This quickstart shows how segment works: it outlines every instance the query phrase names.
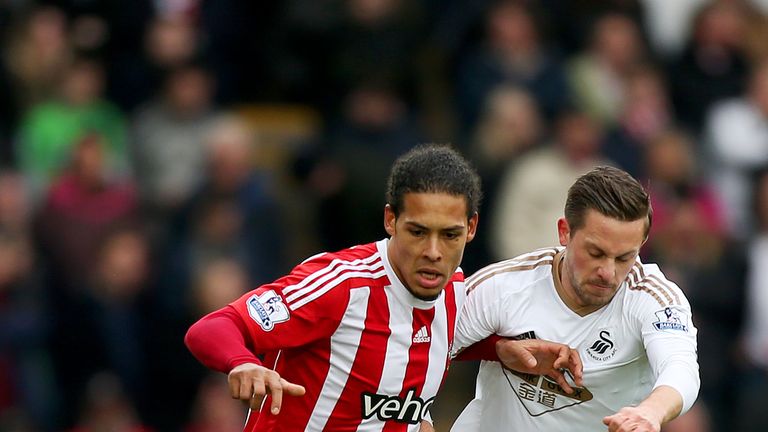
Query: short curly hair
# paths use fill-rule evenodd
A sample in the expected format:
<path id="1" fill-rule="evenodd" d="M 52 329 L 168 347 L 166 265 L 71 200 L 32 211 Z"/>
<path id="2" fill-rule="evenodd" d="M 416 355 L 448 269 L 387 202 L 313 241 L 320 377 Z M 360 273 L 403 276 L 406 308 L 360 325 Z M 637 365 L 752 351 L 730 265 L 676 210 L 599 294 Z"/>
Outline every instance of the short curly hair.
<path id="1" fill-rule="evenodd" d="M 482 199 L 482 194 L 479 175 L 471 165 L 459 152 L 447 145 L 441 144 L 421 144 L 399 157 L 392 166 L 387 184 L 386 199 L 396 217 L 402 212 L 404 196 L 408 193 L 443 193 L 464 197 L 467 205 L 467 217 L 470 218 L 477 213 Z"/>

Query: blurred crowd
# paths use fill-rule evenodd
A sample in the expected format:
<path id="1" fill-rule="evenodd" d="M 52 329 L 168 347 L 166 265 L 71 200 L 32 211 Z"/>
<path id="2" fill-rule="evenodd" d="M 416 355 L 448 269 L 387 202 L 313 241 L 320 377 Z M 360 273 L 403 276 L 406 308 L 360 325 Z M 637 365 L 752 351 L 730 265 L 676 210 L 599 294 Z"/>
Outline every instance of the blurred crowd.
<path id="1" fill-rule="evenodd" d="M 181 340 L 189 324 L 255 286 L 278 277 L 308 255 L 381 239 L 385 180 L 391 161 L 405 150 L 421 142 L 450 142 L 481 170 L 485 194 L 477 240 L 469 245 L 462 268 L 469 274 L 489 262 L 557 243 L 556 226 L 569 184 L 595 164 L 615 164 L 639 178 L 653 194 L 654 226 L 642 258 L 657 262 L 690 298 L 698 333 L 702 388 L 696 407 L 666 430 L 687 432 L 768 430 L 768 277 L 760 269 L 768 265 L 768 0 L 288 0 L 273 2 L 239 0 L 11 0 L 0 2 L 0 431 L 151 431 L 240 432 L 245 412 L 228 394 L 224 377 L 207 373 L 187 352 Z M 449 377 L 470 384 L 448 388 L 435 408 L 438 430 L 446 430 L 462 404 L 449 402 L 460 391 L 471 397 L 473 374 Z"/>

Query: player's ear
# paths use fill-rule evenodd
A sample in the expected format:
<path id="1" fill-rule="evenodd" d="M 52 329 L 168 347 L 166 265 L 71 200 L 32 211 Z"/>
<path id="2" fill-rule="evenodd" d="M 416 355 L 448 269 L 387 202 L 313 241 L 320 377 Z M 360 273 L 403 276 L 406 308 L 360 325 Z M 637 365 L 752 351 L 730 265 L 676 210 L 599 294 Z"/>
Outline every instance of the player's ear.
<path id="1" fill-rule="evenodd" d="M 567 246 L 570 236 L 570 227 L 566 219 L 563 217 L 558 219 L 557 224 L 558 233 L 559 241 L 561 246 Z"/>
<path id="2" fill-rule="evenodd" d="M 476 234 L 476 230 L 478 225 L 479 216 L 477 212 L 475 212 L 471 218 L 468 221 L 467 242 L 469 242 L 473 240 Z"/>
<path id="3" fill-rule="evenodd" d="M 384 226 L 387 233 L 391 236 L 395 235 L 396 231 L 396 216 L 390 204 L 386 204 L 384 211 Z"/>

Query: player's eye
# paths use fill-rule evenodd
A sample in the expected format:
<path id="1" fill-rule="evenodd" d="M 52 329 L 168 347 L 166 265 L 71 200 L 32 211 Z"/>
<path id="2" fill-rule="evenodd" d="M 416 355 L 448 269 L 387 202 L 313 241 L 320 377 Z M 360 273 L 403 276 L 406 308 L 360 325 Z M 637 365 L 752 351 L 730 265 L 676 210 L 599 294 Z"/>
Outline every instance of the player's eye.
<path id="1" fill-rule="evenodd" d="M 412 235 L 416 237 L 420 237 L 424 235 L 424 230 L 418 229 L 412 229 L 408 231 L 412 234 L 410 235 Z"/>

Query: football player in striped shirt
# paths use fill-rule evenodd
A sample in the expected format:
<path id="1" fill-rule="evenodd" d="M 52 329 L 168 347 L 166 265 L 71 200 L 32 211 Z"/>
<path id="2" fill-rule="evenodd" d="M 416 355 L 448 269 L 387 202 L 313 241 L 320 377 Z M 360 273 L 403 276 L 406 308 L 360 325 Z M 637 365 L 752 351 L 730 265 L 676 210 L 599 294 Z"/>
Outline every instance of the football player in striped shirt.
<path id="1" fill-rule="evenodd" d="M 540 250 L 487 266 L 467 279 L 467 300 L 458 321 L 454 349 L 459 350 L 493 334 L 520 340 L 542 338 L 560 342 L 576 348 L 583 362 L 583 385 L 570 395 L 546 377 L 509 371 L 496 362 L 482 362 L 477 380 L 476 396 L 457 419 L 452 431 L 460 432 L 543 431 L 615 431 L 658 432 L 663 424 L 687 411 L 695 401 L 700 385 L 696 348 L 696 329 L 693 324 L 689 302 L 676 284 L 666 278 L 657 265 L 642 263 L 637 256 L 650 231 L 652 212 L 649 197 L 638 182 L 622 170 L 609 167 L 597 167 L 578 179 L 569 190 L 563 217 L 557 221 L 560 246 Z"/>
<path id="2" fill-rule="evenodd" d="M 476 234 L 481 190 L 478 175 L 458 153 L 445 146 L 422 145 L 400 157 L 392 167 L 387 187 L 384 226 L 389 238 L 333 253 L 323 253 L 307 259 L 282 278 L 253 290 L 224 308 L 205 317 L 192 326 L 184 340 L 191 351 L 205 366 L 227 373 L 232 396 L 252 403 L 245 431 L 418 431 L 447 372 L 457 315 L 465 299 L 464 277 L 459 266 L 466 245 Z M 555 356 L 539 357 L 539 367 L 567 384 L 556 365 L 567 365 L 579 372 L 579 366 L 564 345 L 553 344 L 543 347 Z"/>

